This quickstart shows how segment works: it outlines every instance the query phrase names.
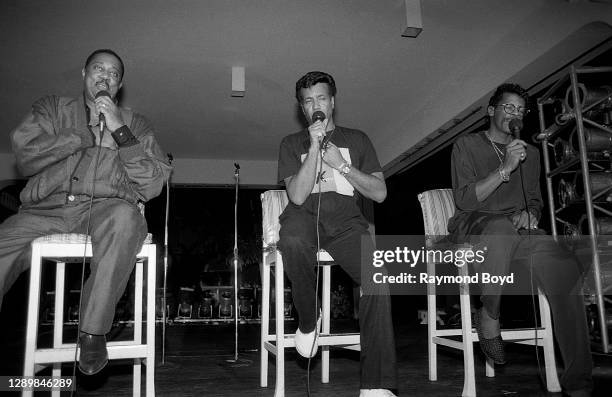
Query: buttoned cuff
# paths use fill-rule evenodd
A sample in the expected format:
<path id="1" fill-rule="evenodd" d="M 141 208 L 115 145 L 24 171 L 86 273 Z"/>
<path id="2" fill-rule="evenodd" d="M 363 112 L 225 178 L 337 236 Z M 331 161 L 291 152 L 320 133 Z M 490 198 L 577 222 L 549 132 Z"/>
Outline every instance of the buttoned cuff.
<path id="1" fill-rule="evenodd" d="M 113 138 L 119 147 L 127 147 L 135 145 L 139 142 L 126 125 L 123 126 L 112 132 L 111 133 Z"/>

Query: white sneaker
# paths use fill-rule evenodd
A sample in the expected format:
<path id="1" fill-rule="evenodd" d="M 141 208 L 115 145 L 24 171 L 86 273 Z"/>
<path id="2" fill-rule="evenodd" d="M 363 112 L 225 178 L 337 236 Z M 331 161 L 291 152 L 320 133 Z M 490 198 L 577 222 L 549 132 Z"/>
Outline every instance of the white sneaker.
<path id="1" fill-rule="evenodd" d="M 359 397 L 397 397 L 395 394 L 390 391 L 386 389 L 362 389 L 361 388 Z"/>
<path id="2" fill-rule="evenodd" d="M 310 358 L 315 356 L 318 350 L 318 338 L 320 331 L 321 317 L 319 316 L 314 330 L 308 333 L 304 333 L 298 328 L 295 333 L 294 341 L 297 352 L 302 356 L 306 358 Z"/>

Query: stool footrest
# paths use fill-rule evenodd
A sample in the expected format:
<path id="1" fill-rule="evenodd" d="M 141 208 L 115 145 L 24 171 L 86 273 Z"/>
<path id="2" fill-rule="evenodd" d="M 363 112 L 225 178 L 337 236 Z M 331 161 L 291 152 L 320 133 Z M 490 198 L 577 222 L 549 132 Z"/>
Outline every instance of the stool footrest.
<path id="1" fill-rule="evenodd" d="M 320 334 L 318 340 L 318 346 L 332 346 L 355 345 L 359 345 L 360 341 L 360 333 L 343 333 L 341 334 Z M 284 334 L 284 347 L 295 347 L 294 334 Z M 275 340 L 276 342 L 276 335 L 269 335 L 264 341 L 276 347 Z"/>
<path id="2" fill-rule="evenodd" d="M 63 362 L 73 362 L 75 355 L 75 349 L 74 345 L 63 345 L 66 347 L 57 348 L 37 349 L 34 354 L 34 360 L 35 364 L 49 364 Z M 125 344 L 121 345 L 117 344 L 118 345 L 107 345 L 109 360 L 124 359 L 143 359 L 147 357 L 147 344 Z M 76 353 L 78 358 L 80 351 Z"/>
<path id="3" fill-rule="evenodd" d="M 506 340 L 507 339 L 511 341 L 519 341 L 524 338 L 525 340 L 530 339 L 534 339 L 536 335 L 536 332 L 534 328 L 520 328 L 518 329 L 502 329 L 501 332 L 502 339 Z M 461 328 L 452 328 L 448 329 L 435 329 L 435 336 L 439 337 L 456 336 L 461 336 L 462 332 Z M 538 327 L 537 330 L 539 340 L 545 337 L 544 333 L 546 329 L 542 327 Z M 473 341 L 478 341 L 478 337 L 475 328 L 472 329 L 473 337 Z"/>
<path id="4" fill-rule="evenodd" d="M 463 344 L 464 345 L 462 340 L 458 340 L 450 339 L 442 337 L 432 337 L 432 343 L 449 347 L 461 350 L 464 350 Z"/>

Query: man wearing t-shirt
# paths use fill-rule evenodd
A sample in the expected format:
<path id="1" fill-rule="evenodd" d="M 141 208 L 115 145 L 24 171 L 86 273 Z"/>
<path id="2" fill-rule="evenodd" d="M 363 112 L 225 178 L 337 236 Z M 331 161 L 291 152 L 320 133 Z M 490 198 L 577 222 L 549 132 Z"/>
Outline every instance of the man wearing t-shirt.
<path id="1" fill-rule="evenodd" d="M 333 77 L 323 72 L 309 72 L 296 82 L 296 97 L 306 119 L 310 125 L 307 129 L 287 136 L 281 141 L 278 168 L 278 180 L 285 184 L 290 203 L 280 217 L 280 233 L 279 248 L 283 255 L 286 273 L 292 283 L 293 300 L 299 315 L 299 323 L 295 338 L 296 349 L 304 357 L 314 357 L 318 348 L 317 340 L 320 323 L 319 310 L 315 296 L 316 286 L 315 266 L 317 247 L 324 248 L 357 284 L 362 284 L 361 254 L 371 258 L 375 246 L 368 232 L 368 224 L 358 208 L 357 199 L 359 195 L 380 203 L 386 198 L 386 187 L 380 164 L 369 138 L 361 131 L 337 126 L 333 119 L 336 89 Z M 363 283 L 359 309 L 361 353 L 360 396 L 395 396 L 389 389 L 396 389 L 396 369 L 395 348 L 388 291 L 384 284 Z"/>

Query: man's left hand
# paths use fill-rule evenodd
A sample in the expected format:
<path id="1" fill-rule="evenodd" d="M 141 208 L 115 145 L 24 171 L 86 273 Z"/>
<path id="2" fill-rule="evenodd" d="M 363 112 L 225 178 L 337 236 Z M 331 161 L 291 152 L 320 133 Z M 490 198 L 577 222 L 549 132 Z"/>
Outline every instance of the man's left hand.
<path id="1" fill-rule="evenodd" d="M 329 142 L 323 154 L 323 161 L 331 167 L 337 170 L 342 164 L 346 162 L 337 146 L 330 142 Z"/>
<path id="2" fill-rule="evenodd" d="M 538 225 L 538 219 L 533 214 L 526 212 L 528 211 L 523 210 L 520 214 L 516 214 L 512 216 L 512 222 L 514 226 L 517 230 L 522 229 L 537 229 Z"/>
<path id="3" fill-rule="evenodd" d="M 102 113 L 105 117 L 106 127 L 112 132 L 116 130 L 125 124 L 122 118 L 120 110 L 110 97 L 104 96 L 95 99 L 95 105 L 97 113 Z"/>

